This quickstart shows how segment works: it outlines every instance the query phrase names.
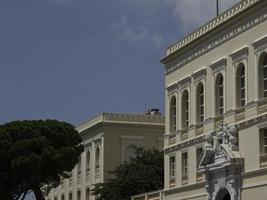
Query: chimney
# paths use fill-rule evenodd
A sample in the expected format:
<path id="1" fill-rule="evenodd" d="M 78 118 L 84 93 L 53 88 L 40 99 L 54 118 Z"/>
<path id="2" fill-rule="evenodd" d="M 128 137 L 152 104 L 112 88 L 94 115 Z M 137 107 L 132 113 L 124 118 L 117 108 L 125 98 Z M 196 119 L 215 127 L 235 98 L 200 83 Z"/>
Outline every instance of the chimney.
<path id="1" fill-rule="evenodd" d="M 149 109 L 146 114 L 147 115 L 161 115 L 161 112 L 160 114 L 159 109 L 155 108 L 151 108 L 153 109 Z"/>

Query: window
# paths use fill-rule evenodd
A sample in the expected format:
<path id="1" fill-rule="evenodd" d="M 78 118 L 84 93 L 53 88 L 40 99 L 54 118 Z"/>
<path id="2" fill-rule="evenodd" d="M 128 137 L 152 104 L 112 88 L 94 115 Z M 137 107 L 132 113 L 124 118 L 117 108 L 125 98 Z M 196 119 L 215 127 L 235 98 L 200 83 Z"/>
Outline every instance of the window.
<path id="1" fill-rule="evenodd" d="M 188 172 L 188 154 L 189 153 L 185 152 L 183 153 L 182 154 L 182 175 L 185 176 L 183 175 L 187 176 Z"/>
<path id="2" fill-rule="evenodd" d="M 216 115 L 222 115 L 224 111 L 224 84 L 223 75 L 220 73 L 219 73 L 216 78 L 216 82 L 215 93 L 216 94 L 215 96 L 216 100 L 215 98 L 216 106 Z"/>
<path id="3" fill-rule="evenodd" d="M 200 161 L 202 155 L 203 149 L 202 147 L 198 148 L 196 150 L 196 160 L 197 168 Z"/>
<path id="4" fill-rule="evenodd" d="M 262 53 L 264 54 L 261 54 L 259 61 L 259 97 L 262 98 L 266 98 L 267 96 L 267 53 Z"/>
<path id="5" fill-rule="evenodd" d="M 262 155 L 266 155 L 267 153 L 267 129 L 261 129 L 260 132 L 260 136 L 261 146 L 260 144 L 261 148 L 260 152 Z"/>
<path id="6" fill-rule="evenodd" d="M 246 97 L 244 96 L 246 96 L 245 87 L 245 68 L 244 64 L 239 64 L 237 68 L 236 75 L 236 87 L 237 95 L 236 93 L 237 97 L 237 106 L 240 107 L 244 106 L 246 101 Z"/>
<path id="7" fill-rule="evenodd" d="M 201 156 L 202 158 L 203 149 L 204 148 L 200 147 L 196 149 L 196 170 L 198 167 L 200 162 Z M 197 177 L 196 181 L 199 182 L 203 180 L 203 173 L 197 171 L 197 174 L 196 179 Z"/>
<path id="8" fill-rule="evenodd" d="M 181 157 L 182 161 L 181 163 L 182 165 L 182 185 L 187 184 L 188 182 L 188 154 L 189 153 L 186 152 L 182 153 L 182 159 Z"/>
<path id="9" fill-rule="evenodd" d="M 96 161 L 95 164 L 97 169 L 98 167 L 99 169 L 100 159 L 100 150 L 98 146 L 96 149 L 96 159 L 95 157 Z"/>
<path id="10" fill-rule="evenodd" d="M 77 173 L 80 174 L 81 172 L 81 158 L 80 156 L 77 166 Z"/>
<path id="11" fill-rule="evenodd" d="M 132 157 L 133 158 L 137 156 L 136 155 L 137 147 L 133 144 L 131 144 L 127 146 L 125 150 L 124 159 L 124 161 L 130 161 Z"/>
<path id="12" fill-rule="evenodd" d="M 90 196 L 90 189 L 88 188 L 86 188 L 86 200 L 89 200 Z"/>
<path id="13" fill-rule="evenodd" d="M 170 170 L 170 179 L 175 179 L 175 156 L 171 156 L 169 159 L 169 163 L 170 162 L 169 164 Z"/>
<path id="14" fill-rule="evenodd" d="M 72 193 L 69 193 L 69 200 L 72 200 Z"/>
<path id="15" fill-rule="evenodd" d="M 182 122 L 182 126 L 183 128 L 187 128 L 189 125 L 189 97 L 188 92 L 186 89 L 183 93 L 182 98 L 182 117 L 183 121 Z"/>
<path id="16" fill-rule="evenodd" d="M 89 172 L 90 170 L 90 151 L 87 151 L 86 158 L 86 171 Z"/>
<path id="17" fill-rule="evenodd" d="M 61 198 L 61 200 L 64 200 L 64 195 L 62 195 Z"/>
<path id="18" fill-rule="evenodd" d="M 260 129 L 260 167 L 267 167 L 267 128 L 263 128 L 265 129 Z"/>
<path id="19" fill-rule="evenodd" d="M 81 191 L 77 191 L 77 200 L 81 200 Z"/>
<path id="20" fill-rule="evenodd" d="M 173 96 L 171 99 L 170 108 L 170 129 L 171 133 L 175 133 L 176 131 L 176 97 Z"/>
<path id="21" fill-rule="evenodd" d="M 196 97 L 197 103 L 197 122 L 203 122 L 204 120 L 204 87 L 202 83 L 200 82 L 197 87 L 197 99 Z"/>

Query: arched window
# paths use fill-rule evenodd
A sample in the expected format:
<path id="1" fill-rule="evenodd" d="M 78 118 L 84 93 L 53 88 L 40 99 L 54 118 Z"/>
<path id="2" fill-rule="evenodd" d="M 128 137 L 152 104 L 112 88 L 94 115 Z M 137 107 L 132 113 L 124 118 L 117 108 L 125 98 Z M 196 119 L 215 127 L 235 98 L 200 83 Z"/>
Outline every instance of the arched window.
<path id="1" fill-rule="evenodd" d="M 96 149 L 95 160 L 96 169 L 97 168 L 99 168 L 100 160 L 100 150 L 98 146 Z"/>
<path id="2" fill-rule="evenodd" d="M 90 151 L 87 151 L 86 158 L 86 171 L 90 171 Z"/>
<path id="3" fill-rule="evenodd" d="M 189 125 L 189 95 L 187 90 L 186 89 L 183 93 L 182 98 L 182 126 L 183 128 L 187 128 Z"/>
<path id="4" fill-rule="evenodd" d="M 130 161 L 130 159 L 135 157 L 136 155 L 137 147 L 135 145 L 131 144 L 132 145 L 128 145 L 125 151 L 125 156 L 124 161 Z"/>
<path id="5" fill-rule="evenodd" d="M 81 172 L 81 157 L 80 157 L 78 162 L 77 165 L 77 173 L 80 174 Z"/>
<path id="6" fill-rule="evenodd" d="M 262 98 L 266 98 L 267 96 L 267 53 L 262 53 L 259 60 L 259 97 Z"/>
<path id="7" fill-rule="evenodd" d="M 215 94 L 216 110 L 216 114 L 218 115 L 222 115 L 224 111 L 224 83 L 223 76 L 221 73 L 217 75 L 215 85 L 216 85 L 215 90 L 216 96 Z"/>
<path id="8" fill-rule="evenodd" d="M 236 75 L 236 93 L 237 99 L 236 97 L 237 102 L 236 102 L 238 107 L 240 107 L 244 106 L 246 101 L 245 82 L 245 68 L 244 64 L 239 64 L 237 68 Z"/>
<path id="9" fill-rule="evenodd" d="M 204 120 L 204 87 L 202 82 L 200 82 L 197 86 L 197 95 L 196 99 L 197 107 L 197 122 L 203 122 Z"/>
<path id="10" fill-rule="evenodd" d="M 171 99 L 170 106 L 170 131 L 171 133 L 175 133 L 176 131 L 176 97 L 173 96 Z"/>

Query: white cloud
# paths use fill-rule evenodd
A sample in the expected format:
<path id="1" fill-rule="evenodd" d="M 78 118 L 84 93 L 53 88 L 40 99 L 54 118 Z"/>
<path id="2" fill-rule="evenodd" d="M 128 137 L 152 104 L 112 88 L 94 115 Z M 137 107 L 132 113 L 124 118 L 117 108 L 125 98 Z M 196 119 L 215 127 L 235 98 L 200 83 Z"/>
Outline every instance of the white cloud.
<path id="1" fill-rule="evenodd" d="M 131 21 L 125 16 L 122 17 L 122 18 L 115 22 L 111 25 L 111 29 L 117 41 L 125 41 L 129 42 L 133 44 L 139 45 L 145 42 L 147 42 L 151 43 L 156 47 L 161 47 L 164 42 L 164 38 L 161 34 L 154 30 L 155 31 L 152 30 L 151 21 L 144 22 L 143 24 L 135 24 Z"/>
<path id="2" fill-rule="evenodd" d="M 183 31 L 184 33 L 190 31 L 192 31 L 192 28 L 195 28 L 203 24 L 213 18 L 216 14 L 216 0 L 181 0 L 177 1 L 173 0 L 174 6 L 173 15 L 178 19 L 182 26 Z M 240 0 L 219 0 L 220 10 L 221 11 L 225 11 L 223 10 L 227 9 L 239 1 Z"/>

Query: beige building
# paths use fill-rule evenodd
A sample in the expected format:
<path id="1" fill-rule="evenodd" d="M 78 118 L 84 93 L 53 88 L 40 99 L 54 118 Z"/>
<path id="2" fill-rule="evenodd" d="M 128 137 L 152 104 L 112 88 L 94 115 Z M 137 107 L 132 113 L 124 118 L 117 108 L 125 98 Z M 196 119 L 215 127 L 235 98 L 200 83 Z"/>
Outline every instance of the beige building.
<path id="1" fill-rule="evenodd" d="M 79 126 L 77 129 L 83 140 L 85 150 L 82 154 L 79 162 L 76 167 L 72 170 L 71 178 L 62 180 L 62 184 L 51 191 L 47 199 L 52 200 L 94 200 L 94 197 L 90 192 L 94 185 L 94 184 L 99 183 L 110 177 L 109 171 L 114 169 L 120 162 L 129 160 L 135 153 L 136 147 L 143 147 L 146 149 L 156 148 L 163 149 L 164 118 L 156 108 L 145 114 L 128 114 L 108 113 L 104 113 Z"/>
<path id="2" fill-rule="evenodd" d="M 166 115 L 164 150 L 165 154 L 165 185 L 163 190 L 134 196 L 133 200 L 253 200 L 267 200 L 267 194 L 267 0 L 242 0 L 236 5 L 210 21 L 167 49 L 167 55 L 160 61 L 165 65 Z"/>

